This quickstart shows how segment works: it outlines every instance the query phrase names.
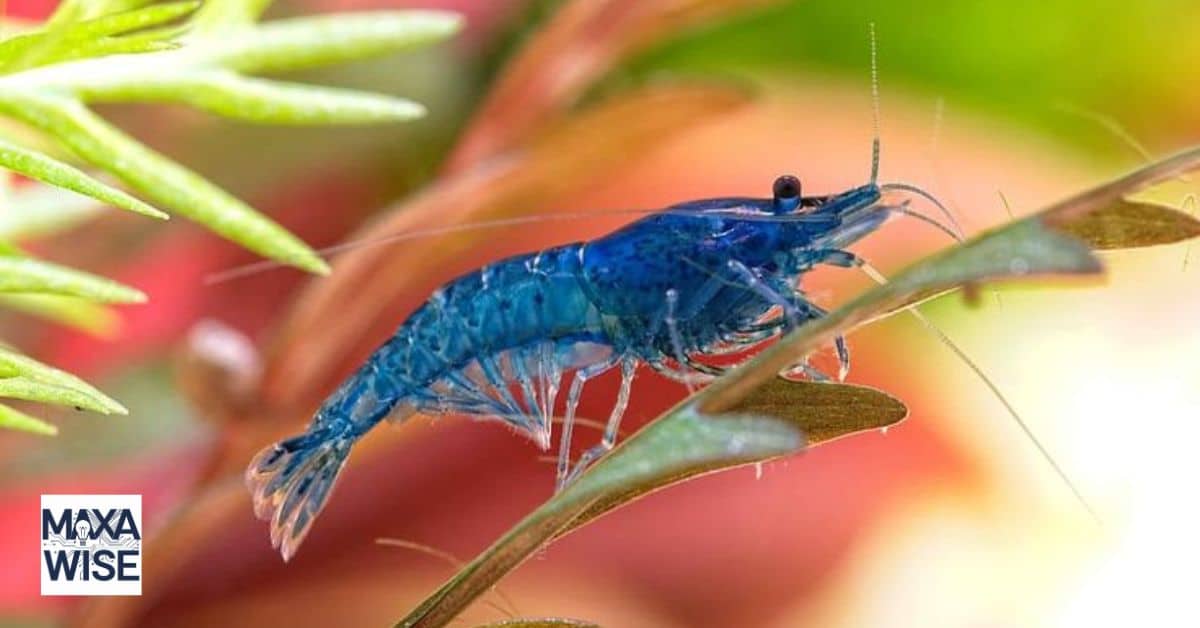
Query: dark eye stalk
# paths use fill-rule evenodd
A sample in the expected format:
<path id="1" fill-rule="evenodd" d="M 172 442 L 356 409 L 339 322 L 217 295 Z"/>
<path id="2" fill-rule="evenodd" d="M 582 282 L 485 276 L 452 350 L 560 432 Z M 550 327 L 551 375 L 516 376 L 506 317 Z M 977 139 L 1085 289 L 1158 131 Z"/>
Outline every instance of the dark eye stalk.
<path id="1" fill-rule="evenodd" d="M 793 200 L 799 198 L 801 194 L 801 183 L 797 177 L 790 175 L 783 175 L 776 179 L 773 186 L 773 195 L 776 200 Z"/>

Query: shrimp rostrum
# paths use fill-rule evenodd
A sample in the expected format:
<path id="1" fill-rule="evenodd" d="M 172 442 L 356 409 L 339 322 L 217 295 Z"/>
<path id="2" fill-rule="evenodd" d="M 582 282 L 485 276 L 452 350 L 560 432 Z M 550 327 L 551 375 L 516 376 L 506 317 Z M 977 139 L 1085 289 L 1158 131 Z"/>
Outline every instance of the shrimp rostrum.
<path id="1" fill-rule="evenodd" d="M 941 223 L 908 209 L 908 200 L 888 203 L 889 192 L 921 192 L 904 184 L 878 185 L 874 182 L 831 196 L 803 196 L 798 178 L 779 176 L 770 198 L 718 198 L 678 204 L 636 221 L 604 237 L 509 258 L 461 276 L 438 289 L 317 410 L 306 432 L 268 447 L 256 456 L 246 473 L 258 516 L 271 520 L 271 539 L 286 559 L 294 554 L 328 497 L 354 443 L 388 416 L 397 422 L 415 414 L 455 414 L 498 419 L 549 450 L 557 398 L 566 391 L 556 480 L 559 489 L 615 444 L 636 370 L 641 364 L 688 384 L 718 375 L 725 369 L 706 362 L 706 358 L 742 350 L 825 314 L 798 289 L 801 277 L 817 265 L 854 266 L 859 259 L 845 249 L 897 214 L 914 216 L 941 227 Z M 586 382 L 613 368 L 621 373 L 620 389 L 600 441 L 571 465 L 569 445 L 577 407 Z M 836 341 L 842 378 L 850 362 L 844 341 Z M 825 377 L 803 363 L 797 370 L 811 377 Z"/>

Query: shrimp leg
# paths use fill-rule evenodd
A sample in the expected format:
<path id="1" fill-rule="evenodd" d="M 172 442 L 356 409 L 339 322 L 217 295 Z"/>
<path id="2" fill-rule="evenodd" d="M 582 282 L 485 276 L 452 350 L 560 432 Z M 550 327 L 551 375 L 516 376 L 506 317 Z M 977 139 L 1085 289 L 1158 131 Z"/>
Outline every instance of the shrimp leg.
<path id="1" fill-rule="evenodd" d="M 556 490 L 560 490 L 566 485 L 570 459 L 570 451 L 573 427 L 575 422 L 575 414 L 585 383 L 590 379 L 605 372 L 617 364 L 621 358 L 613 355 L 603 361 L 580 368 L 574 372 L 572 382 L 568 393 L 560 442 L 560 450 L 557 464 L 556 483 Z"/>
<path id="2" fill-rule="evenodd" d="M 630 358 L 623 358 L 620 363 L 622 378 L 616 402 L 607 423 L 600 443 L 585 451 L 580 457 L 562 485 L 570 484 L 595 460 L 614 447 L 618 438 L 620 423 L 627 408 L 634 375 L 636 368 L 636 362 Z"/>
<path id="3" fill-rule="evenodd" d="M 743 279 L 750 287 L 771 303 L 782 308 L 787 319 L 782 333 L 786 333 L 795 327 L 802 318 L 800 314 L 808 314 L 804 318 L 814 318 L 826 315 L 826 311 L 808 301 L 793 287 L 785 281 L 773 276 L 761 277 L 749 268 L 737 260 L 729 260 L 729 267 Z M 834 265 L 848 267 L 857 266 L 860 262 L 858 257 L 851 253 L 839 250 L 821 251 L 821 260 Z M 843 381 L 848 373 L 850 356 L 844 336 L 838 336 L 834 341 L 839 360 L 839 381 Z M 798 369 L 811 376 L 813 370 L 805 364 Z"/>
<path id="4" fill-rule="evenodd" d="M 781 308 L 787 320 L 784 330 L 785 333 L 799 325 L 802 320 L 803 310 L 810 307 L 800 294 L 791 286 L 781 279 L 772 276 L 762 277 L 738 260 L 729 260 L 728 267 L 737 275 L 757 294 L 772 304 Z"/>
<path id="5" fill-rule="evenodd" d="M 668 333 L 672 347 L 674 357 L 680 370 L 680 379 L 687 387 L 690 393 L 695 393 L 695 388 L 691 373 L 686 372 L 688 361 L 683 345 L 682 337 L 678 328 L 677 312 L 679 296 L 675 289 L 669 289 L 666 293 L 666 312 L 664 320 L 668 328 Z"/>

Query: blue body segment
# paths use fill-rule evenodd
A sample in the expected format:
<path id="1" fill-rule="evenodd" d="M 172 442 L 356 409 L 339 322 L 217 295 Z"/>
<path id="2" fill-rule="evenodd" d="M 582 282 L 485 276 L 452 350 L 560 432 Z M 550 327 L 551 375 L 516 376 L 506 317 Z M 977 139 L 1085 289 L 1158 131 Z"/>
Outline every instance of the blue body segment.
<path id="1" fill-rule="evenodd" d="M 816 265 L 854 260 L 843 248 L 878 228 L 892 208 L 880 205 L 880 190 L 873 183 L 832 197 L 800 197 L 798 181 L 785 177 L 777 181 L 774 198 L 721 198 L 683 203 L 632 223 L 604 237 L 509 258 L 461 276 L 439 289 L 324 402 L 306 433 L 265 449 L 246 472 L 259 515 L 272 518 L 272 539 L 287 559 L 296 549 L 323 504 L 353 442 L 388 416 L 398 420 L 415 413 L 455 413 L 499 418 L 548 448 L 560 379 L 568 372 L 574 373 L 567 401 L 558 478 L 563 484 L 574 408 L 585 380 L 618 364 L 623 372 L 622 389 L 601 448 L 585 453 L 578 468 L 612 445 L 636 364 L 646 364 L 668 375 L 717 372 L 699 358 L 759 342 L 823 313 L 795 288 L 801 276 Z"/>

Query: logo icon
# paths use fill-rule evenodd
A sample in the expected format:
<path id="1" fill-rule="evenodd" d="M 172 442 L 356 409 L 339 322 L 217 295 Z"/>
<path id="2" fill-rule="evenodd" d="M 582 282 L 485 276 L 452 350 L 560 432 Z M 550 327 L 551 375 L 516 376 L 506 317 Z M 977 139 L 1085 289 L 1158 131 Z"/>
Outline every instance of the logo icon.
<path id="1" fill-rule="evenodd" d="M 141 495 L 42 495 L 40 528 L 41 540 L 41 595 L 141 595 Z"/>

